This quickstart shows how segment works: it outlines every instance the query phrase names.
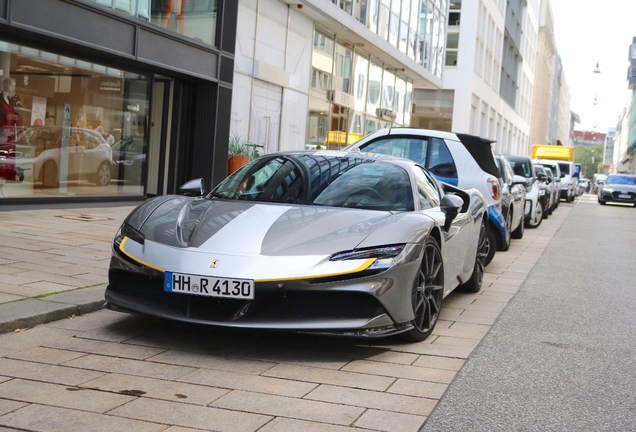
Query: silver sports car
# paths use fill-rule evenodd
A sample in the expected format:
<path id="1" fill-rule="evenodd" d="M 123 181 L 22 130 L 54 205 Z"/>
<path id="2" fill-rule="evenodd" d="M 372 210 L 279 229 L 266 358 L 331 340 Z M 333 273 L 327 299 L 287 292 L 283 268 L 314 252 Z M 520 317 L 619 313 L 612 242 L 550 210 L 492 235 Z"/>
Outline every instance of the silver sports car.
<path id="1" fill-rule="evenodd" d="M 432 331 L 438 319 L 443 298 L 460 285 L 470 291 L 479 291 L 482 282 L 487 234 L 486 205 L 480 193 L 473 189 L 463 190 L 441 183 L 412 161 L 379 154 L 330 151 L 271 153 L 248 163 L 205 196 L 202 180 L 194 180 L 182 186 L 183 195 L 156 196 L 130 212 L 114 240 L 108 287 L 105 294 L 110 310 L 148 314 L 182 321 L 232 327 L 276 329 L 353 336 L 378 337 L 397 334 L 410 341 L 424 340 Z"/>

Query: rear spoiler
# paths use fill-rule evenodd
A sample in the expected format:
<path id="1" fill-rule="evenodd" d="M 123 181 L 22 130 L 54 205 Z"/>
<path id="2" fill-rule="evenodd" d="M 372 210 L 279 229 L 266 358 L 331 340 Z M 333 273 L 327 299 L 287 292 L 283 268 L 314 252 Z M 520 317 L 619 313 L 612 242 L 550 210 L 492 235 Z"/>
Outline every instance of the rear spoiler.
<path id="1" fill-rule="evenodd" d="M 501 173 L 494 157 L 492 150 L 492 144 L 496 141 L 472 135 L 457 133 L 455 133 L 465 147 L 473 157 L 482 170 L 498 178 L 502 177 Z"/>

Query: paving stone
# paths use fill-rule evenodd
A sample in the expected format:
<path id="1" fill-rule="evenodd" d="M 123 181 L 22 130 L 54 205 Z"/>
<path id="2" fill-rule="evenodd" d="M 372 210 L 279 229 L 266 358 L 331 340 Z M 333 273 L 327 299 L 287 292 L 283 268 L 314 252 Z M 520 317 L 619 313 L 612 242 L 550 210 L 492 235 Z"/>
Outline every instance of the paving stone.
<path id="1" fill-rule="evenodd" d="M 22 332 L 14 332 L 6 334 L 0 334 L 0 349 L 3 348 L 16 351 L 22 351 L 33 347 L 40 346 L 48 342 L 52 342 L 72 336 L 77 332 L 74 331 L 61 329 L 49 328 L 45 326 L 38 326 L 38 327 Z"/>
<path id="2" fill-rule="evenodd" d="M 440 336 L 435 338 L 432 345 L 446 345 L 454 347 L 464 348 L 469 349 L 473 349 L 478 345 L 480 341 L 478 340 L 459 337 Z"/>
<path id="3" fill-rule="evenodd" d="M 387 391 L 390 393 L 405 395 L 423 398 L 436 399 L 440 399 L 448 386 L 447 384 L 434 383 L 430 382 L 404 379 L 398 379 Z M 389 410 L 385 406 L 384 409 Z M 418 415 L 422 413 L 414 413 Z"/>
<path id="4" fill-rule="evenodd" d="M 257 432 L 353 432 L 351 427 L 333 425 L 324 423 L 303 421 L 301 420 L 292 419 L 277 417 L 263 427 Z M 167 432 L 173 432 L 170 428 Z M 363 430 L 358 428 L 354 430 Z"/>
<path id="5" fill-rule="evenodd" d="M 243 390 L 284 396 L 297 397 L 303 397 L 318 385 L 305 382 L 297 382 L 286 379 L 281 379 L 223 371 L 207 369 L 200 369 L 192 373 L 177 379 L 180 381 L 235 390 Z"/>
<path id="6" fill-rule="evenodd" d="M 330 384 L 371 390 L 384 391 L 393 383 L 394 378 L 373 375 L 339 371 L 328 369 L 318 368 L 313 366 L 302 366 L 291 364 L 283 364 L 275 367 L 264 373 L 264 375 L 274 377 L 321 384 Z"/>
<path id="7" fill-rule="evenodd" d="M 39 290 L 44 294 L 49 294 L 62 292 L 76 289 L 80 286 L 69 284 L 62 284 L 43 280 L 35 282 L 23 285 L 23 286 Z"/>
<path id="8" fill-rule="evenodd" d="M 159 422 L 164 424 L 208 430 L 212 427 L 214 431 L 223 432 L 250 432 L 255 431 L 271 420 L 270 416 L 199 406 L 141 398 L 134 401 L 112 411 L 108 414 L 117 416 L 142 420 Z M 250 405 L 238 405 L 234 408 L 243 409 Z"/>
<path id="9" fill-rule="evenodd" d="M 85 332 L 110 326 L 111 324 L 118 323 L 125 320 L 131 316 L 108 310 L 101 310 L 90 314 L 84 315 L 72 320 L 63 320 L 47 324 L 47 327 L 64 328 L 62 329 L 75 330 L 79 335 L 79 332 Z"/>
<path id="10" fill-rule="evenodd" d="M 43 301 L 35 299 L 27 299 L 22 301 L 0 304 L 0 334 L 14 331 L 14 329 L 32 327 L 56 319 L 61 319 L 74 314 L 78 314 L 78 306 L 61 303 L 55 303 Z"/>
<path id="11" fill-rule="evenodd" d="M 418 415 L 428 415 L 432 410 L 436 404 L 436 400 L 419 397 L 415 397 L 391 393 L 339 387 L 328 385 L 321 385 L 306 396 L 305 399 L 315 400 L 337 404 L 358 406 L 364 408 L 370 408 L 381 409 L 387 411 Z"/>
<path id="12" fill-rule="evenodd" d="M 164 350 L 156 348 L 145 347 L 100 341 L 75 337 L 63 339 L 44 345 L 50 348 L 62 349 L 87 353 L 96 354 L 134 359 L 146 359 L 156 355 Z"/>
<path id="13" fill-rule="evenodd" d="M 460 359 L 455 359 L 430 355 L 423 355 L 418 358 L 418 360 L 412 365 L 420 367 L 424 367 L 436 369 L 443 369 L 457 371 L 462 367 L 466 360 Z"/>
<path id="14" fill-rule="evenodd" d="M 196 368 L 165 364 L 155 363 L 144 361 L 97 355 L 92 354 L 64 363 L 66 366 L 97 371 L 116 373 L 152 378 L 169 380 L 173 380 L 190 373 L 194 372 Z"/>
<path id="15" fill-rule="evenodd" d="M 376 410 L 368 410 L 356 421 L 355 426 L 359 428 L 372 428 L 370 429 L 390 432 L 417 432 L 425 421 L 426 417 Z"/>
<path id="16" fill-rule="evenodd" d="M 350 361 L 353 358 L 343 356 L 339 353 L 332 350 L 322 350 L 318 356 L 315 352 L 306 352 L 281 348 L 277 346 L 272 347 L 256 348 L 250 347 L 233 352 L 227 357 L 236 358 L 257 359 L 275 362 L 302 364 L 309 362 L 316 367 L 338 370 Z"/>
<path id="17" fill-rule="evenodd" d="M 214 402 L 211 406 L 229 409 L 237 409 L 237 407 L 248 407 L 253 412 L 274 416 L 278 416 L 343 425 L 349 425 L 364 412 L 364 408 L 301 399 L 239 391 L 234 391 Z"/>
<path id="18" fill-rule="evenodd" d="M 443 383 L 449 383 L 455 375 L 454 371 L 445 370 L 414 366 L 399 365 L 361 360 L 352 362 L 342 369 L 348 371 L 399 378 L 403 378 Z"/>
<path id="19" fill-rule="evenodd" d="M 44 364 L 6 358 L 0 358 L 0 372 L 5 376 L 48 382 L 66 385 L 78 385 L 96 378 L 104 374 L 103 373 L 89 370 L 84 370 L 61 366 Z"/>
<path id="20" fill-rule="evenodd" d="M 8 294 L 0 292 L 0 303 L 3 303 L 12 302 L 16 300 L 21 300 L 27 297 L 24 296 L 20 296 L 11 294 Z"/>
<path id="21" fill-rule="evenodd" d="M 27 405 L 26 403 L 10 400 L 4 399 L 0 399 L 0 416 L 2 416 L 6 414 L 19 409 Z"/>
<path id="22" fill-rule="evenodd" d="M 67 361 L 84 356 L 84 353 L 40 347 L 36 347 L 27 350 L 9 354 L 5 357 L 16 360 L 22 360 L 31 362 L 51 364 L 54 365 L 58 365 Z"/>
<path id="23" fill-rule="evenodd" d="M 38 432 L 69 432 L 69 430 L 78 431 L 105 432 L 123 431 L 128 432 L 160 432 L 166 429 L 166 425 L 121 418 L 110 415 L 106 415 L 49 406 L 45 406 L 33 404 L 0 417 L 0 425 L 19 428 L 23 430 Z"/>
<path id="24" fill-rule="evenodd" d="M 94 412 L 103 413 L 133 400 L 135 397 L 72 387 L 70 387 L 42 382 L 19 379 L 15 379 L 0 384 L 0 397 L 31 403 L 45 404 L 60 407 Z"/>
<path id="25" fill-rule="evenodd" d="M 95 286 L 52 295 L 41 300 L 53 302 L 62 303 L 74 304 L 78 305 L 80 315 L 87 314 L 91 312 L 103 309 L 105 302 L 104 294 L 105 286 Z"/>
<path id="26" fill-rule="evenodd" d="M 272 368 L 276 364 L 271 362 L 247 360 L 236 358 L 231 359 L 223 357 L 212 356 L 201 354 L 171 350 L 151 357 L 150 361 L 175 365 L 182 365 L 203 368 L 258 375 Z"/>
<path id="27" fill-rule="evenodd" d="M 84 383 L 81 387 L 110 391 L 123 394 L 131 394 L 145 397 L 205 406 L 229 392 L 229 390 L 206 386 L 196 385 L 180 382 L 168 381 L 150 378 L 118 374 L 115 373 L 102 376 L 94 380 Z"/>

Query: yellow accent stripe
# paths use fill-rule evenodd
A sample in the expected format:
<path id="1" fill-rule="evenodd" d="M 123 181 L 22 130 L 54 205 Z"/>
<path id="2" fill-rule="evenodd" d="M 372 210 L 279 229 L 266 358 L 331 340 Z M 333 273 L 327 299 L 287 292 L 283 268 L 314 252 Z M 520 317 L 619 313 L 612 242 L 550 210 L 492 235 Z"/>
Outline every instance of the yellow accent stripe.
<path id="1" fill-rule="evenodd" d="M 153 269 L 163 272 L 167 271 L 165 270 L 147 263 L 136 258 L 125 251 L 124 248 L 125 244 L 128 239 L 128 237 L 124 237 L 120 245 L 120 251 L 133 260 Z"/>
<path id="2" fill-rule="evenodd" d="M 330 277 L 337 276 L 359 272 L 364 270 L 368 268 L 372 264 L 376 261 L 376 258 L 368 258 L 362 265 L 355 269 L 350 271 L 338 273 L 329 274 L 313 276 L 308 276 L 289 278 L 270 279 L 260 280 L 255 280 L 255 282 L 265 282 L 286 281 L 295 280 L 310 279 Z"/>

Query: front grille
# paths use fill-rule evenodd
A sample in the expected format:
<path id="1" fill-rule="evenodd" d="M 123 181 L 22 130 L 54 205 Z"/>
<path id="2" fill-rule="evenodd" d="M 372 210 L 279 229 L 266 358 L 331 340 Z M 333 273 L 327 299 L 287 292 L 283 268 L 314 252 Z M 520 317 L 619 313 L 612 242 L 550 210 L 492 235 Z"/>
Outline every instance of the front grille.
<path id="1" fill-rule="evenodd" d="M 255 300 L 251 301 L 216 298 L 167 292 L 163 291 L 163 278 L 147 276 L 118 269 L 111 269 L 109 273 L 109 290 L 130 296 L 132 302 L 151 308 L 155 307 L 172 316 L 193 318 L 212 321 L 227 321 L 285 319 L 369 319 L 384 313 L 384 309 L 376 298 L 366 293 L 344 291 L 274 290 L 265 290 L 263 284 L 255 283 Z"/>
<path id="2" fill-rule="evenodd" d="M 613 200 L 622 201 L 635 201 L 636 199 L 636 194 L 632 192 L 625 193 L 618 191 L 614 191 L 612 194 L 612 198 Z M 626 196 L 629 195 L 629 198 L 620 197 L 620 195 Z"/>

